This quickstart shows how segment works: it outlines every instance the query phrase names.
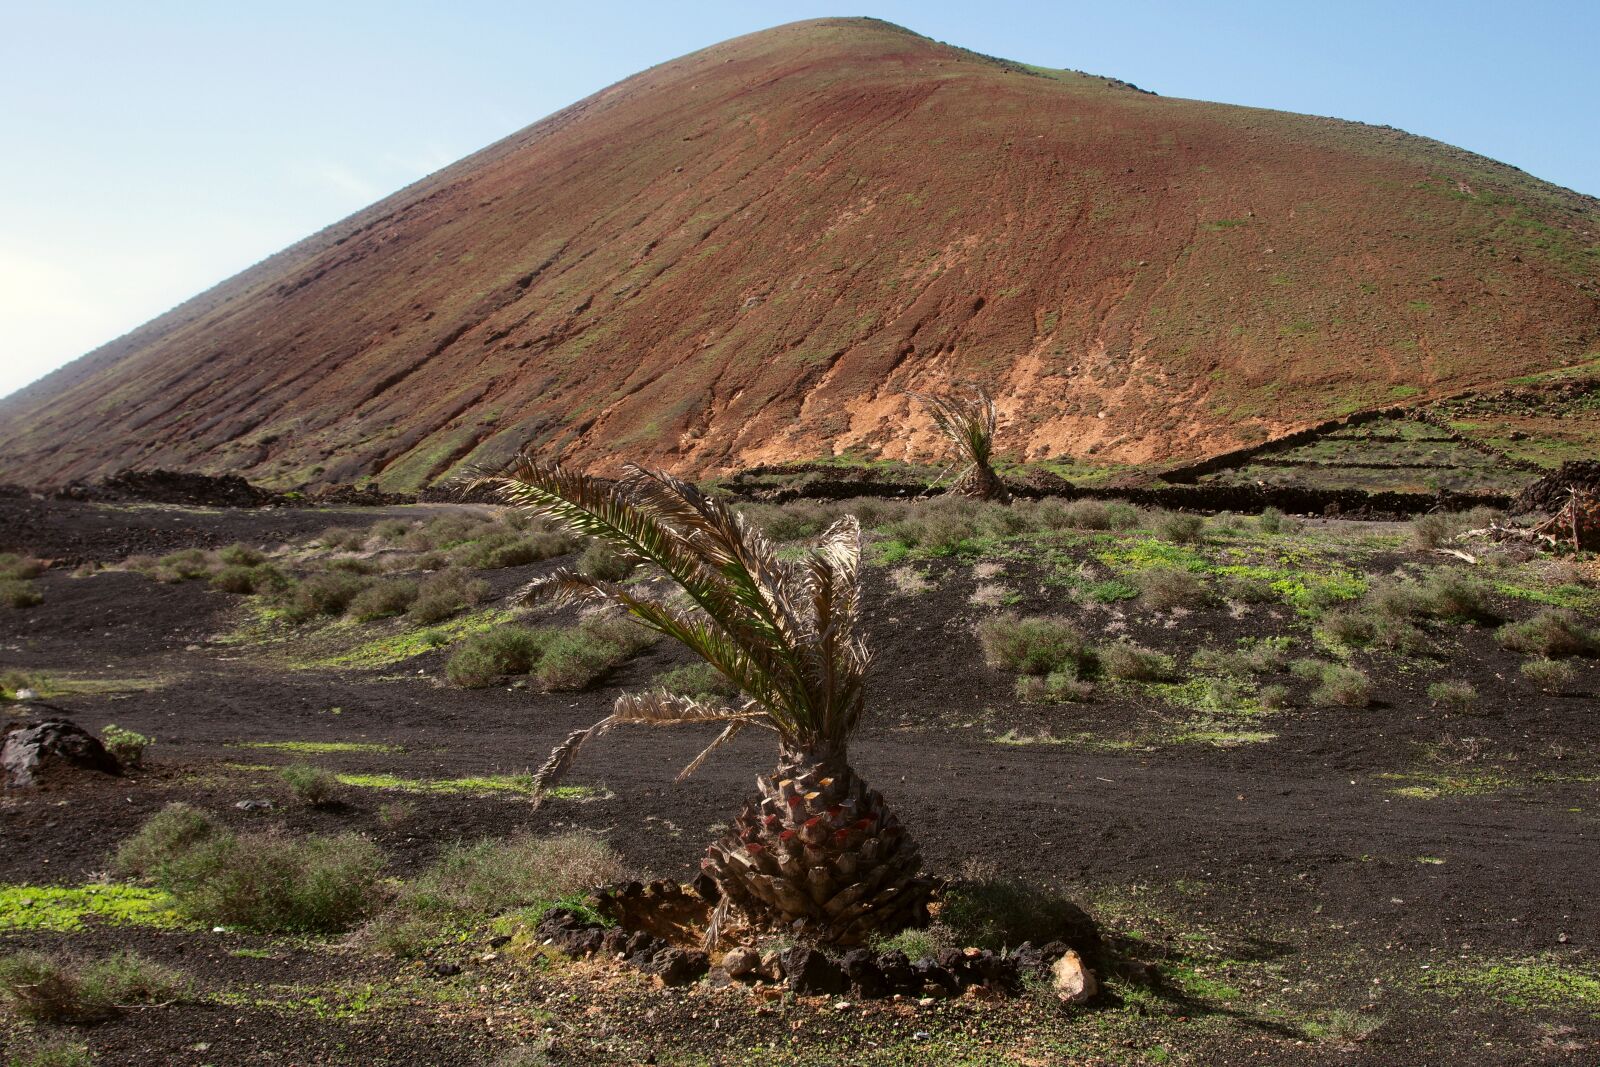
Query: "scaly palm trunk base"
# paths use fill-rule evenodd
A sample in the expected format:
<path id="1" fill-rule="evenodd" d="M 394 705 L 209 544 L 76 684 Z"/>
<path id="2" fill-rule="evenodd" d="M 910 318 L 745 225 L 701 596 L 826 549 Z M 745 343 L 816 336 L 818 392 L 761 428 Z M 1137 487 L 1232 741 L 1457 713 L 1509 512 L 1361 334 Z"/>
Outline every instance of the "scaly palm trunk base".
<path id="1" fill-rule="evenodd" d="M 927 921 L 926 903 L 933 882 L 918 875 L 922 861 L 917 846 L 879 795 L 854 774 L 842 750 L 783 751 L 775 774 L 758 780 L 760 798 L 747 804 L 730 832 L 709 848 L 701 864 L 730 903 L 759 925 L 785 925 L 796 934 L 821 942 L 845 945 L 858 944 L 877 931 L 888 933 Z"/>

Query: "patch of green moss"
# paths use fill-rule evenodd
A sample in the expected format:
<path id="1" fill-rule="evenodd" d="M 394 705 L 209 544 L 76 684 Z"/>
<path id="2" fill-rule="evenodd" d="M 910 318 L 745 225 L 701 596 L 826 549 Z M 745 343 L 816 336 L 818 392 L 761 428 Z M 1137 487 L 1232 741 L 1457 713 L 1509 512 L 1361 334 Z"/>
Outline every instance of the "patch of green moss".
<path id="1" fill-rule="evenodd" d="M 506 609 L 492 608 L 421 629 L 408 630 L 367 641 L 335 654 L 294 664 L 299 669 L 336 668 L 374 668 L 392 665 L 463 638 L 488 630 L 514 618 L 516 613 Z"/>
<path id="2" fill-rule="evenodd" d="M 1464 768 L 1450 773 L 1432 771 L 1392 772 L 1376 775 L 1380 780 L 1409 783 L 1388 789 L 1391 794 L 1409 799 L 1431 800 L 1447 797 L 1491 795 L 1517 787 L 1518 783 L 1516 779 L 1493 770 Z"/>
<path id="3" fill-rule="evenodd" d="M 387 774 L 363 774 L 341 773 L 334 775 L 340 785 L 354 788 L 387 790 L 427 794 L 452 794 L 493 795 L 510 793 L 532 795 L 532 775 L 480 776 L 449 779 L 413 779 Z M 588 786 L 563 786 L 548 790 L 545 796 L 558 799 L 588 800 L 605 799 L 611 795 L 607 790 Z M 228 770 L 258 773 L 279 773 L 282 768 L 269 765 L 247 764 L 226 764 Z"/>
<path id="4" fill-rule="evenodd" d="M 394 753 L 403 751 L 401 746 L 377 743 L 289 741 L 236 742 L 229 747 L 274 750 L 302 754 L 373 753 Z"/>
<path id="5" fill-rule="evenodd" d="M 1422 979 L 1422 985 L 1462 996 L 1485 997 L 1511 1006 L 1557 1009 L 1576 1009 L 1600 1016 L 1600 970 L 1544 959 L 1489 962 L 1443 968 Z"/>
<path id="6" fill-rule="evenodd" d="M 0 931 L 73 931 L 82 929 L 87 921 L 119 926 L 124 925 L 171 928 L 183 925 L 173 898 L 163 891 L 121 884 L 111 883 L 79 886 L 37 886 L 21 884 L 0 884 Z"/>

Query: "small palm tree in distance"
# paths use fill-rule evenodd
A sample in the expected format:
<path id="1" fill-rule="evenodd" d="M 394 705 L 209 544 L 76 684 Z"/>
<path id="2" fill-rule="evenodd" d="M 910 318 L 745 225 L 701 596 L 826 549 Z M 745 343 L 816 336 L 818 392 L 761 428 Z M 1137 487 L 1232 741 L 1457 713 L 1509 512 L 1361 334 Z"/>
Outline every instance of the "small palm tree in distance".
<path id="1" fill-rule="evenodd" d="M 997 415 L 994 401 L 981 385 L 974 385 L 967 394 L 954 392 L 939 394 L 907 393 L 927 408 L 938 429 L 954 445 L 955 457 L 935 485 L 954 470 L 955 479 L 949 491 L 954 494 L 1008 503 L 1011 495 L 992 467 L 993 446 L 997 428 Z"/>

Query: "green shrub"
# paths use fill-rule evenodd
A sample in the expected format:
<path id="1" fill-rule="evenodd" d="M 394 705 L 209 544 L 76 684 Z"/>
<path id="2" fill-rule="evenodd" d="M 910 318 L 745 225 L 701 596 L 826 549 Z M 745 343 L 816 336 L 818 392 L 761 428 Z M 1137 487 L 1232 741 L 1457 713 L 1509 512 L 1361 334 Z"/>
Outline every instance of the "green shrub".
<path id="1" fill-rule="evenodd" d="M 1136 572 L 1134 579 L 1140 590 L 1140 600 L 1154 610 L 1165 611 L 1177 608 L 1192 609 L 1205 607 L 1214 602 L 1214 597 L 1203 576 L 1182 568 L 1159 566 Z"/>
<path id="2" fill-rule="evenodd" d="M 378 901 L 383 856 L 371 841 L 358 835 L 291 837 L 274 831 L 237 835 L 185 805 L 172 805 L 154 817 L 118 851 L 115 863 L 120 870 L 148 878 L 173 896 L 180 910 L 196 920 L 268 933 L 331 933 L 343 930 L 369 913 Z"/>
<path id="3" fill-rule="evenodd" d="M 170 804 L 147 821 L 136 834 L 126 840 L 119 846 L 112 863 L 113 870 L 120 875 L 159 880 L 161 865 L 215 835 L 219 828 L 210 816 L 189 805 L 180 802 Z"/>
<path id="4" fill-rule="evenodd" d="M 1218 584 L 1222 598 L 1227 601 L 1247 604 L 1270 603 L 1280 599 L 1278 591 L 1274 589 L 1271 582 L 1264 579 L 1246 576 L 1226 575 L 1221 578 Z"/>
<path id="5" fill-rule="evenodd" d="M 284 767 L 280 772 L 282 778 L 294 796 L 301 802 L 312 807 L 323 807 L 335 801 L 340 789 L 337 776 L 328 770 L 303 763 L 295 763 Z"/>
<path id="6" fill-rule="evenodd" d="M 618 552 L 602 541 L 591 540 L 579 559 L 577 569 L 581 574 L 597 580 L 615 582 L 626 578 L 636 567 L 638 561 Z"/>
<path id="7" fill-rule="evenodd" d="M 1018 699 L 1026 703 L 1042 704 L 1047 703 L 1082 703 L 1092 699 L 1094 691 L 1093 684 L 1068 671 L 1056 671 L 1046 675 L 1018 675 L 1013 689 Z"/>
<path id="8" fill-rule="evenodd" d="M 1573 612 L 1563 609 L 1546 609 L 1527 620 L 1502 626 L 1495 634 L 1499 642 L 1505 648 L 1550 659 L 1558 659 L 1577 655 L 1592 656 L 1600 652 L 1600 637 L 1583 625 L 1581 621 Z"/>
<path id="9" fill-rule="evenodd" d="M 341 557 L 328 560 L 323 564 L 328 573 L 340 573 L 359 576 L 368 576 L 380 573 L 385 568 L 378 560 L 356 557 Z"/>
<path id="10" fill-rule="evenodd" d="M 364 548 L 367 538 L 366 532 L 340 526 L 334 526 L 326 529 L 315 538 L 315 543 L 326 549 L 340 549 L 354 551 Z"/>
<path id="11" fill-rule="evenodd" d="M 393 578 L 373 582 L 352 599 L 347 609 L 347 614 L 359 621 L 369 621 L 380 618 L 398 615 L 406 612 L 418 598 L 418 583 L 407 579 Z"/>
<path id="12" fill-rule="evenodd" d="M 195 548 L 190 548 L 167 554 L 158 559 L 156 575 L 161 581 L 174 582 L 196 579 L 209 576 L 213 566 L 212 561 L 205 551 Z"/>
<path id="13" fill-rule="evenodd" d="M 408 619 L 415 625 L 428 625 L 442 621 L 469 607 L 486 601 L 491 596 L 491 587 L 487 581 L 473 577 L 465 570 L 452 568 L 430 576 L 420 584 L 416 598 L 407 612 Z"/>
<path id="14" fill-rule="evenodd" d="M 1257 518 L 1257 526 L 1263 533 L 1276 534 L 1282 532 L 1285 517 L 1282 511 L 1274 507 L 1268 507 L 1263 510 Z"/>
<path id="15" fill-rule="evenodd" d="M 1322 618 L 1321 629 L 1333 642 L 1355 648 L 1362 648 L 1371 644 L 1377 635 L 1377 624 L 1371 616 L 1355 611 L 1341 610 L 1328 613 Z"/>
<path id="16" fill-rule="evenodd" d="M 210 583 L 213 587 L 225 592 L 241 595 L 281 592 L 290 587 L 290 579 L 275 567 L 269 564 L 246 565 L 242 564 L 227 564 L 212 575 Z"/>
<path id="17" fill-rule="evenodd" d="M 1430 684 L 1427 691 L 1430 700 L 1436 705 L 1442 705 L 1460 712 L 1473 706 L 1478 701 L 1478 693 L 1470 683 L 1464 681 L 1448 680 Z"/>
<path id="18" fill-rule="evenodd" d="M 504 675 L 528 673 L 542 655 L 543 643 L 540 631 L 513 624 L 504 624 L 470 636 L 459 645 L 446 665 L 446 675 L 451 683 L 466 688 L 480 688 L 495 684 Z"/>
<path id="19" fill-rule="evenodd" d="M 653 684 L 671 694 L 690 697 L 703 701 L 724 701 L 731 700 L 739 695 L 739 690 L 727 677 L 707 663 L 699 662 L 673 668 L 656 675 Z"/>
<path id="20" fill-rule="evenodd" d="M 1126 641 L 1119 642 L 1099 649 L 1098 656 L 1102 672 L 1113 678 L 1135 681 L 1159 681 L 1172 678 L 1176 672 L 1173 658 Z"/>
<path id="21" fill-rule="evenodd" d="M 1075 626 L 1063 619 L 1051 617 L 1022 618 L 1010 613 L 983 621 L 977 630 L 987 663 L 991 666 L 1027 675 L 1041 676 L 1064 671 L 1076 677 L 1091 675 L 1096 667 L 1095 653 L 1084 634 Z"/>
<path id="22" fill-rule="evenodd" d="M 12 579 L 0 579 L 0 602 L 12 608 L 23 609 L 35 606 L 43 602 L 45 598 L 34 587 L 32 582 Z"/>
<path id="23" fill-rule="evenodd" d="M 188 982 L 177 972 L 129 952 L 85 963 L 23 950 L 0 958 L 0 991 L 12 1013 L 26 1021 L 48 1023 L 94 1022 L 117 1015 L 127 1006 L 171 1001 L 185 990 Z"/>
<path id="24" fill-rule="evenodd" d="M 543 532 L 520 535 L 511 531 L 498 531 L 483 538 L 470 542 L 457 551 L 454 557 L 455 562 L 477 569 L 496 569 L 526 565 L 563 555 L 574 550 L 575 545 L 572 539 L 562 534 Z"/>
<path id="25" fill-rule="evenodd" d="M 590 617 L 575 628 L 555 631 L 549 636 L 533 673 L 543 688 L 552 691 L 581 690 L 655 641 L 652 632 L 626 618 L 608 615 Z"/>
<path id="26" fill-rule="evenodd" d="M 411 524 L 403 520 L 395 519 L 387 519 L 374 524 L 371 529 L 371 535 L 381 543 L 386 544 L 392 544 L 401 540 L 412 530 Z"/>
<path id="27" fill-rule="evenodd" d="M 958 942 L 956 934 L 942 923 L 936 922 L 925 927 L 905 929 L 892 936 L 875 940 L 871 946 L 879 953 L 900 952 L 913 962 L 936 959 L 941 952 L 949 949 L 967 947 Z"/>
<path id="28" fill-rule="evenodd" d="M 395 911 L 432 919 L 483 919 L 521 908 L 542 910 L 560 900 L 579 897 L 596 887 L 621 880 L 625 873 L 619 857 L 604 840 L 580 831 L 545 838 L 522 834 L 507 838 L 492 838 L 446 846 L 433 865 L 403 887 L 395 897 Z M 537 923 L 538 914 L 527 917 Z"/>
<path id="29" fill-rule="evenodd" d="M 317 617 L 336 617 L 342 615 L 371 582 L 362 576 L 336 571 L 309 576 L 288 591 L 284 614 L 292 622 L 304 622 Z"/>
<path id="30" fill-rule="evenodd" d="M 150 745 L 154 744 L 155 739 L 131 730 L 121 728 L 114 724 L 108 724 L 101 732 L 101 743 L 121 765 L 128 768 L 142 767 L 145 754 Z"/>
<path id="31" fill-rule="evenodd" d="M 262 563 L 266 558 L 264 553 L 258 549 L 239 541 L 216 551 L 215 556 L 217 562 L 229 566 L 253 567 Z"/>
<path id="32" fill-rule="evenodd" d="M 1320 706 L 1366 707 L 1370 704 L 1372 685 L 1369 677 L 1359 670 L 1347 666 L 1331 664 L 1322 668 L 1319 685 L 1310 694 L 1311 703 Z"/>
<path id="33" fill-rule="evenodd" d="M 1491 605 L 1492 590 L 1486 583 L 1462 574 L 1447 571 L 1434 573 L 1421 587 L 1419 593 L 1420 608 L 1430 617 L 1449 622 L 1494 622 L 1499 618 Z"/>
<path id="34" fill-rule="evenodd" d="M 0 580 L 26 580 L 34 578 L 44 573 L 46 566 L 43 561 L 13 553 L 0 553 Z"/>
<path id="35" fill-rule="evenodd" d="M 1570 664 L 1564 661 L 1545 658 L 1527 660 L 1519 667 L 1522 676 L 1543 691 L 1560 694 L 1567 691 L 1576 677 L 1576 672 Z"/>
<path id="36" fill-rule="evenodd" d="M 1268 710 L 1279 710 L 1289 706 L 1289 694 L 1286 687 L 1274 684 L 1261 687 L 1257 695 L 1257 701 L 1262 708 Z"/>
<path id="37" fill-rule="evenodd" d="M 1159 539 L 1177 544 L 1198 544 L 1203 538 L 1205 524 L 1202 516 L 1178 512 L 1159 512 L 1151 519 L 1152 530 Z"/>

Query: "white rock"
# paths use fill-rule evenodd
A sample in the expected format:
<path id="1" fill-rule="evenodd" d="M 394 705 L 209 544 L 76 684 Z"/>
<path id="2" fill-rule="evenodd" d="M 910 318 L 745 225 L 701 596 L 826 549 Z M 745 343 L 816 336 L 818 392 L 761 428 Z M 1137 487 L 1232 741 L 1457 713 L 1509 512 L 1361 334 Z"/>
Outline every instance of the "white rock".
<path id="1" fill-rule="evenodd" d="M 1051 970 L 1054 988 L 1059 998 L 1068 1003 L 1081 1003 L 1094 997 L 1098 991 L 1097 981 L 1075 950 L 1070 950 L 1053 964 Z"/>

